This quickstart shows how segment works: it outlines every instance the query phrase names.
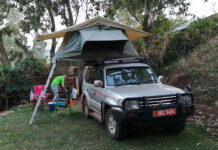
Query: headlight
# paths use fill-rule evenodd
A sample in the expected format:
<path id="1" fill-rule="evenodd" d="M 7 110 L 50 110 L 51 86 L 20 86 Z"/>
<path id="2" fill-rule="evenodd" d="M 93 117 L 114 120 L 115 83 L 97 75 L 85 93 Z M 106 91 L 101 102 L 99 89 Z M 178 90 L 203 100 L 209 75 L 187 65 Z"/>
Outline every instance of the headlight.
<path id="1" fill-rule="evenodd" d="M 128 102 L 128 99 L 125 103 L 125 110 L 135 110 L 140 109 L 139 102 L 138 101 L 130 100 Z"/>
<path id="2" fill-rule="evenodd" d="M 185 105 L 191 105 L 192 103 L 192 99 L 191 95 L 185 95 L 181 96 L 182 103 Z"/>

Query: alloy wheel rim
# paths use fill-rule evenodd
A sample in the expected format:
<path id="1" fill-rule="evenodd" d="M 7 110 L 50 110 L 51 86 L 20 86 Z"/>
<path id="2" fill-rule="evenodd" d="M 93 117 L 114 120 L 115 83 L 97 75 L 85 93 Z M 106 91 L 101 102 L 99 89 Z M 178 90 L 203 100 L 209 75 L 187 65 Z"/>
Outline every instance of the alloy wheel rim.
<path id="1" fill-rule="evenodd" d="M 109 131 L 113 136 L 115 134 L 116 130 L 116 121 L 115 121 L 113 116 L 111 114 L 108 119 L 108 127 Z"/>

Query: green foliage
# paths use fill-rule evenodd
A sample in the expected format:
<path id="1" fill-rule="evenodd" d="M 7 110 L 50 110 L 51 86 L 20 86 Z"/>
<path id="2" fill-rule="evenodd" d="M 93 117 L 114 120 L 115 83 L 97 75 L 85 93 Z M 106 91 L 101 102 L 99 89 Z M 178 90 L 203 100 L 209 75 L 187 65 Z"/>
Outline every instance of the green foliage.
<path id="1" fill-rule="evenodd" d="M 28 99 L 30 90 L 33 86 L 39 84 L 44 83 L 43 78 L 47 77 L 47 73 L 43 70 L 47 70 L 45 60 L 35 60 L 31 58 L 27 57 L 24 60 L 19 63 L 17 63 L 15 67 L 6 67 L 2 65 L 0 65 L 0 91 L 0 95 L 4 94 L 3 93 L 7 96 L 12 96 L 16 98 L 14 99 L 13 100 L 13 104 L 19 103 L 18 102 L 22 99 Z M 6 98 L 1 97 L 0 100 L 1 105 L 0 110 L 3 109 L 3 108 L 5 104 Z"/>
<path id="2" fill-rule="evenodd" d="M 10 8 L 14 7 L 13 6 L 9 1 L 10 0 L 1 0 L 0 3 L 0 26 L 4 23 L 4 19 L 6 18 L 9 13 Z"/>
<path id="3" fill-rule="evenodd" d="M 26 57 L 21 63 L 21 68 L 26 71 L 31 71 L 29 72 L 33 74 L 42 72 L 43 74 L 43 70 L 45 67 L 45 62 L 46 64 L 45 60 L 40 60 L 42 59 L 38 60 L 33 60 L 32 58 L 28 57 Z"/>
<path id="4" fill-rule="evenodd" d="M 169 31 L 170 31 L 172 25 L 171 20 L 168 19 L 165 15 L 161 14 L 162 15 L 158 15 L 156 19 L 154 20 L 152 30 L 151 28 L 151 32 L 154 36 L 164 34 Z"/>
<path id="5" fill-rule="evenodd" d="M 179 59 L 175 62 L 171 63 L 170 65 L 164 66 L 164 68 L 161 73 L 168 77 L 168 83 L 180 87 L 184 88 L 186 84 L 191 84 L 193 88 L 193 92 L 195 96 L 195 99 L 199 102 L 197 103 L 202 104 L 206 103 L 208 105 L 212 105 L 212 106 L 216 105 L 217 96 L 218 92 L 218 38 L 218 34 L 210 39 L 194 48 L 193 52 L 188 55 L 185 57 Z"/>
<path id="6" fill-rule="evenodd" d="M 159 20 L 155 17 L 163 15 L 165 10 L 168 8 L 171 14 L 180 15 L 180 14 L 187 15 L 187 11 L 190 5 L 190 3 L 185 0 L 146 0 L 147 5 L 145 9 L 145 0 L 111 0 L 109 1 L 103 1 L 102 3 L 105 13 L 105 17 L 114 18 L 117 13 L 119 13 L 119 10 L 123 10 L 129 13 L 142 27 L 147 26 L 144 24 L 151 22 L 151 23 L 155 20 Z M 146 16 L 145 10 L 147 10 L 149 14 Z M 154 16 L 152 18 L 148 17 L 150 16 Z M 143 30 L 145 29 L 147 28 L 143 28 Z"/>
<path id="7" fill-rule="evenodd" d="M 24 90 L 27 85 L 25 84 L 26 82 L 26 77 L 21 68 L 15 67 L 17 68 L 11 68 L 5 67 L 3 71 L 4 76 L 8 77 L 7 78 L 7 80 L 5 80 L 5 84 L 6 84 L 5 88 L 5 92 L 7 93 L 18 92 Z M 4 81 L 3 82 L 4 84 Z"/>
<path id="8" fill-rule="evenodd" d="M 199 19 L 196 21 L 190 24 L 189 28 L 185 31 L 180 31 L 175 33 L 170 37 L 170 41 L 166 49 L 166 53 L 164 57 L 163 63 L 164 65 L 168 65 L 174 62 L 179 58 L 183 57 L 187 55 L 191 52 L 192 52 L 195 47 L 204 42 L 218 33 L 217 21 L 218 17 L 217 15 L 216 15 L 209 18 L 203 19 Z"/>
<path id="9" fill-rule="evenodd" d="M 46 31 L 49 29 L 53 30 L 51 32 L 55 31 L 55 26 L 54 17 L 57 16 L 61 17 L 60 23 L 63 25 L 68 26 L 72 25 L 76 23 L 79 11 L 81 6 L 84 1 L 82 0 L 57 0 L 59 1 L 53 0 L 27 0 L 29 1 L 23 0 L 12 0 L 16 5 L 20 13 L 24 14 L 24 18 L 21 22 L 21 26 L 24 32 L 28 33 L 32 30 L 34 30 L 37 32 L 40 28 L 42 31 Z M 73 12 L 76 16 L 70 16 Z"/>
<path id="10" fill-rule="evenodd" d="M 188 22 L 189 21 L 184 18 L 178 18 L 170 20 L 171 22 L 171 29 L 174 29 L 178 27 L 188 23 Z"/>
<path id="11" fill-rule="evenodd" d="M 143 19 L 144 5 L 145 7 L 144 2 L 146 1 L 142 0 L 138 1 L 139 0 L 111 0 L 109 1 L 104 1 L 102 2 L 104 7 L 105 12 L 105 16 L 110 17 L 108 18 L 113 18 L 114 16 L 117 12 L 117 10 L 122 9 L 126 10 L 132 14 L 137 16 L 141 19 Z M 183 14 L 187 14 L 188 7 L 190 6 L 190 3 L 185 0 L 153 0 L 149 1 L 147 0 L 147 4 L 151 2 L 151 10 L 153 15 L 155 16 L 163 14 L 166 9 L 170 9 L 171 14 L 175 14 L 178 15 Z M 177 8 L 179 9 L 174 9 Z"/>
<path id="12" fill-rule="evenodd" d="M 184 15 L 188 15 L 187 12 L 188 9 L 190 5 L 190 4 L 191 3 L 186 0 L 154 0 L 152 4 L 153 10 L 152 8 L 153 13 L 158 14 L 158 15 L 163 14 L 166 9 L 169 9 L 171 15 L 172 14 L 179 15 L 183 14 Z"/>
<path id="13" fill-rule="evenodd" d="M 217 25 L 215 19 L 217 18 L 218 20 L 218 15 L 210 18 L 204 19 L 199 19 L 195 22 L 193 22 L 190 26 L 187 31 L 189 34 L 190 40 L 191 40 L 193 45 L 196 46 L 200 43 L 202 43 L 206 41 L 208 39 L 215 35 L 218 31 L 215 29 L 217 29 Z"/>
<path id="14" fill-rule="evenodd" d="M 166 53 L 163 59 L 164 64 L 167 65 L 168 65 L 179 58 L 184 56 L 186 55 L 194 48 L 192 44 L 190 43 L 187 33 L 179 32 L 180 33 L 176 33 L 170 40 L 169 44 L 168 44 L 166 49 Z"/>
<path id="15" fill-rule="evenodd" d="M 13 0 L 13 1 L 16 5 L 19 11 L 20 12 L 24 14 L 24 18 L 21 22 L 21 27 L 24 32 L 28 33 L 32 30 L 38 31 L 38 29 L 45 31 L 50 27 L 48 23 L 48 18 L 43 18 L 45 14 L 46 9 L 45 4 L 47 1 L 45 3 L 41 1 L 27 0 L 29 1 L 23 0 L 25 1 L 17 0 Z M 48 6 L 51 6 L 51 4 L 49 5 L 48 3 Z"/>

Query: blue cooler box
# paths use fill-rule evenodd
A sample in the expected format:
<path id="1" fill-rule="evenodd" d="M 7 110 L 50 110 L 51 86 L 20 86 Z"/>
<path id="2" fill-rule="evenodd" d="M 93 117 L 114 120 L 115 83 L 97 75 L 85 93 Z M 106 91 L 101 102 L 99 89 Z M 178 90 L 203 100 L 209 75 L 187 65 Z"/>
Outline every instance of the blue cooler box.
<path id="1" fill-rule="evenodd" d="M 54 112 L 55 110 L 55 103 L 53 102 L 49 102 L 48 104 L 49 106 L 49 110 L 50 112 Z"/>

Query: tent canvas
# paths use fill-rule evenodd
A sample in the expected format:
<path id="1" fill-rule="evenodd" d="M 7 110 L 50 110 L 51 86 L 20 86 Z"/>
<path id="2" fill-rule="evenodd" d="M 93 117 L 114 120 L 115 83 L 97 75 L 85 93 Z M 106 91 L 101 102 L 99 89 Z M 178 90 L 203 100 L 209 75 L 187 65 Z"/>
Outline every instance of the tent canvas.
<path id="1" fill-rule="evenodd" d="M 67 33 L 65 38 L 64 39 L 62 48 L 58 50 L 53 59 L 53 61 L 71 61 L 102 60 L 112 59 L 126 57 L 140 57 L 137 53 L 123 30 L 110 27 L 101 25 L 97 25 L 77 31 Z"/>

